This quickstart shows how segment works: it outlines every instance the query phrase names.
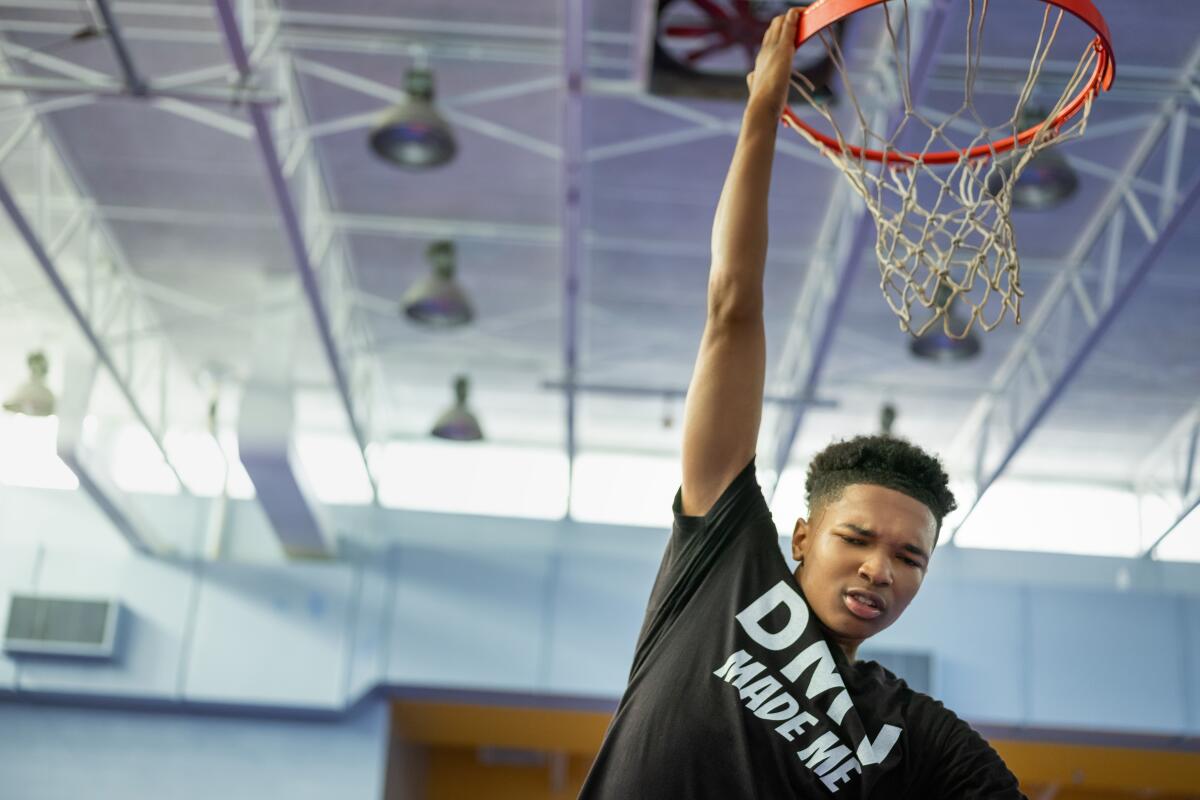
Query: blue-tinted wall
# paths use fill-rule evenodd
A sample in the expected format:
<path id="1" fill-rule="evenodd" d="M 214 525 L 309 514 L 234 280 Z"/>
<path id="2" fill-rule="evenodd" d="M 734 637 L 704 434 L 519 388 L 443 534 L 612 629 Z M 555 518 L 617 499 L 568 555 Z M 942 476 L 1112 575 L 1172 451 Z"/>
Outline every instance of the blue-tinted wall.
<path id="1" fill-rule="evenodd" d="M 5 491 L 0 516 L 0 625 L 12 591 L 119 597 L 128 612 L 126 639 L 115 662 L 19 661 L 0 655 L 0 692 L 17 699 L 31 695 L 80 695 L 193 704 L 232 704 L 339 712 L 377 686 L 614 700 L 622 688 L 647 595 L 665 539 L 666 531 L 390 511 L 369 508 L 341 509 L 334 515 L 346 538 L 341 560 L 283 563 L 252 502 L 234 507 L 224 561 L 195 560 L 206 525 L 201 501 L 176 498 L 147 499 L 145 510 L 161 530 L 172 532 L 176 556 L 155 560 L 132 556 L 98 518 L 62 499 L 51 514 L 47 493 Z M 925 587 L 902 621 L 873 641 L 874 646 L 933 654 L 933 693 L 970 721 L 1019 727 L 1068 728 L 1194 736 L 1200 734 L 1200 565 L 945 548 L 938 552 Z"/>
<path id="2" fill-rule="evenodd" d="M 383 794 L 387 711 L 384 702 L 365 704 L 341 720 L 292 719 L 241 714 L 234 716 L 101 707 L 76 707 L 0 701 L 0 796 L 8 800 L 70 800 L 110 798 L 124 800 L 241 800 L 245 798 L 285 798 L 289 800 L 378 800 Z"/>

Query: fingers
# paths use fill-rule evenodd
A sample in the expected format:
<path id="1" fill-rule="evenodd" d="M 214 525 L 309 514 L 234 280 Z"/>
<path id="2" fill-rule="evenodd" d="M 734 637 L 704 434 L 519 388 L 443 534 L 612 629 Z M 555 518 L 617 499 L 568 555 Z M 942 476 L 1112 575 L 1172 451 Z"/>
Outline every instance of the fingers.
<path id="1" fill-rule="evenodd" d="M 797 41 L 799 22 L 801 18 L 801 8 L 792 8 L 787 12 L 784 34 L 790 43 L 794 46 L 798 45 Z"/>
<path id="2" fill-rule="evenodd" d="M 794 41 L 797 27 L 800 17 L 800 8 L 791 8 L 786 13 L 777 16 L 772 19 L 763 37 L 762 46 L 765 47 L 784 39 Z"/>
<path id="3" fill-rule="evenodd" d="M 782 25 L 781 21 L 785 15 L 779 15 L 772 19 L 762 39 L 762 47 L 766 47 L 773 44 L 779 40 Z"/>

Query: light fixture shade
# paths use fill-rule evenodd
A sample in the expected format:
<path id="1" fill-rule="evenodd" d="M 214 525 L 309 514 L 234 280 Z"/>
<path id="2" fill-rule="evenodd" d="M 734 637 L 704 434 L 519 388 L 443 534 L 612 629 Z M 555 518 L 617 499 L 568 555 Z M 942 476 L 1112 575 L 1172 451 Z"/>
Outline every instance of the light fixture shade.
<path id="1" fill-rule="evenodd" d="M 1078 187 L 1077 175 L 1061 154 L 1051 151 L 1044 151 L 1033 158 L 1024 168 L 1011 188 L 1013 208 L 1038 211 L 1052 209 L 1062 204 L 1074 194 Z M 989 176 L 987 184 L 990 193 L 999 194 L 1012 172 L 1018 156 L 1010 156 L 998 165 Z"/>
<path id="2" fill-rule="evenodd" d="M 55 396 L 46 385 L 46 376 L 48 372 L 48 361 L 42 352 L 33 352 L 26 358 L 31 376 L 23 383 L 4 401 L 3 406 L 6 411 L 40 417 L 50 416 L 54 413 L 56 403 Z"/>
<path id="3" fill-rule="evenodd" d="M 953 307 L 954 293 L 948 285 L 942 283 L 938 286 L 933 305 L 939 310 L 944 309 L 948 324 L 933 325 L 921 335 L 911 339 L 908 346 L 913 355 L 924 360 L 939 362 L 953 362 L 969 360 L 977 356 L 981 350 L 981 344 L 974 330 L 969 330 L 962 338 L 955 338 L 946 333 L 946 327 L 958 331 L 967 327 Z"/>
<path id="4" fill-rule="evenodd" d="M 919 358 L 937 362 L 955 362 L 968 360 L 977 356 L 981 349 L 980 342 L 973 330 L 964 337 L 959 339 L 948 336 L 940 326 L 934 326 L 929 331 L 910 341 L 909 346 L 911 352 Z"/>
<path id="5" fill-rule="evenodd" d="M 369 139 L 372 149 L 383 159 L 399 167 L 415 170 L 433 168 L 449 162 L 455 156 L 457 147 L 450 125 L 438 112 L 433 103 L 433 76 L 430 70 L 422 68 L 412 68 L 405 75 L 405 98 L 384 113 L 372 130 Z"/>
<path id="6" fill-rule="evenodd" d="M 452 242 L 443 241 L 432 243 L 427 253 L 432 272 L 411 287 L 402 298 L 401 305 L 407 317 L 417 323 L 430 327 L 445 328 L 461 326 L 470 323 L 474 316 L 473 308 L 465 292 L 455 278 L 456 266 L 454 246 Z"/>
<path id="7" fill-rule="evenodd" d="M 483 433 L 478 420 L 466 405 L 469 388 L 469 381 L 464 375 L 455 379 L 455 403 L 437 419 L 431 432 L 434 437 L 456 441 L 477 441 L 483 439 Z"/>
<path id="8" fill-rule="evenodd" d="M 887 436 L 892 435 L 897 415 L 897 411 L 894 405 L 890 403 L 886 403 L 881 407 L 880 416 L 880 434 Z"/>
<path id="9" fill-rule="evenodd" d="M 1049 210 L 1062 204 L 1074 194 L 1078 187 L 1078 178 L 1065 157 L 1051 145 L 1030 160 L 1011 187 L 1013 208 L 1025 210 Z M 1016 151 L 1000 160 L 987 177 L 987 190 L 994 195 L 999 194 L 1010 180 L 1012 173 L 1022 154 Z M 1049 116 L 1043 109 L 1027 108 L 1020 114 L 1018 127 L 1023 130 L 1033 126 Z"/>

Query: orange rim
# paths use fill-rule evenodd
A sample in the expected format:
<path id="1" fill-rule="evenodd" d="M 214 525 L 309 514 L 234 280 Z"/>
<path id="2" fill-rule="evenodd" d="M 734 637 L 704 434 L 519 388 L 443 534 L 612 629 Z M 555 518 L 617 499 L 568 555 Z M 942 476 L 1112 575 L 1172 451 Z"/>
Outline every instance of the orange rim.
<path id="1" fill-rule="evenodd" d="M 1091 46 L 1098 52 L 1097 62 L 1091 78 L 1074 99 L 1070 102 L 1052 119 L 1031 127 L 1005 139 L 963 150 L 951 150 L 929 153 L 878 150 L 842 144 L 802 120 L 787 106 L 783 113 L 783 121 L 792 127 L 803 131 L 826 147 L 840 153 L 848 153 L 856 158 L 903 166 L 919 163 L 934 165 L 954 164 L 964 159 L 971 160 L 989 157 L 1006 152 L 1029 142 L 1048 124 L 1056 131 L 1079 112 L 1089 100 L 1110 88 L 1115 78 L 1115 63 L 1109 30 L 1103 17 L 1090 0 L 1041 0 L 1073 15 L 1089 26 L 1097 35 Z M 830 25 L 855 13 L 890 0 L 819 0 L 802 10 L 797 32 L 797 47 Z"/>

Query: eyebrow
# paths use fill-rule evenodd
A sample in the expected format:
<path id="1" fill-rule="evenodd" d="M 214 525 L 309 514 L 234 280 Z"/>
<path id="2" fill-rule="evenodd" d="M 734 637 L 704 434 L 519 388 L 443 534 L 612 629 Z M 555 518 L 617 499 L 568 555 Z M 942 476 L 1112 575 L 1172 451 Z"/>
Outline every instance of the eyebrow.
<path id="1" fill-rule="evenodd" d="M 854 524 L 848 523 L 839 523 L 840 527 L 848 528 L 857 534 L 870 538 L 879 538 L 879 534 L 871 529 L 864 528 Z M 901 546 L 904 551 L 923 557 L 927 562 L 930 557 L 923 549 L 913 544 L 906 543 Z"/>

